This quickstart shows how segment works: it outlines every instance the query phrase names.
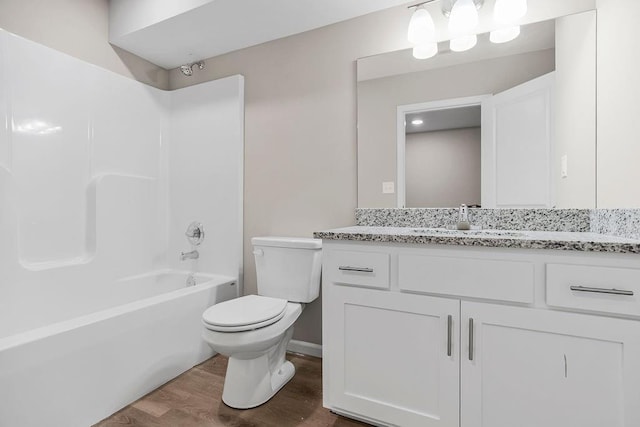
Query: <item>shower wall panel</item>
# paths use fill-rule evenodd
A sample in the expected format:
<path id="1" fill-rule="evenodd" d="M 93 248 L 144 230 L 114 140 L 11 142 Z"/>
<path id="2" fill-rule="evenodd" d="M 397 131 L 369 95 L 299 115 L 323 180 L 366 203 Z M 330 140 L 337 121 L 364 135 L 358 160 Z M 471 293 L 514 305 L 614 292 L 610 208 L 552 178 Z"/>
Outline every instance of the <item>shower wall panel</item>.
<path id="1" fill-rule="evenodd" d="M 203 272 L 214 272 L 235 277 L 241 275 L 242 264 L 243 196 L 243 169 L 244 151 L 243 140 L 244 118 L 244 80 L 241 75 L 226 78 L 181 89 L 172 93 L 170 127 L 170 194 L 171 216 L 169 252 L 170 256 L 169 263 L 173 268 L 195 268 Z M 205 230 L 205 238 L 200 247 L 191 247 L 184 234 L 190 221 L 201 221 Z M 200 255 L 198 261 L 179 261 L 179 252 L 197 249 Z"/>
<path id="2" fill-rule="evenodd" d="M 18 221 L 18 260 L 27 268 L 38 269 L 55 264 L 74 264 L 88 261 L 93 255 L 91 222 L 88 190 L 93 179 L 103 174 L 122 174 L 157 179 L 160 174 L 161 129 L 166 109 L 163 93 L 35 43 L 12 35 L 6 35 L 5 65 L 2 86 L 5 92 L 10 130 L 4 149 L 9 152 L 8 165 L 15 190 Z"/>
<path id="3" fill-rule="evenodd" d="M 0 337 L 101 310 L 114 304 L 111 290 L 134 276 L 167 269 L 241 276 L 244 79 L 235 76 L 171 92 L 159 90 L 0 30 Z M 200 260 L 181 262 L 178 253 L 191 249 L 183 233 L 193 219 L 204 223 L 207 235 L 200 247 Z"/>

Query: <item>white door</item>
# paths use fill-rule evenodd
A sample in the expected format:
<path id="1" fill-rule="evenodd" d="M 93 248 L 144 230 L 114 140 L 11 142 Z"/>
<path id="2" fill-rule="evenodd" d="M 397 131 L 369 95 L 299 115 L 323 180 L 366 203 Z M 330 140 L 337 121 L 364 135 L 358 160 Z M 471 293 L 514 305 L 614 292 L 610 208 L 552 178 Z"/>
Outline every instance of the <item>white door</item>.
<path id="1" fill-rule="evenodd" d="M 540 77 L 485 99 L 482 104 L 482 184 L 481 195 L 483 208 L 551 208 L 554 204 L 551 167 L 554 132 L 554 122 L 553 101 L 555 72 Z"/>
<path id="2" fill-rule="evenodd" d="M 459 301 L 418 295 L 396 293 L 335 285 L 331 287 L 324 312 L 331 315 L 326 321 L 325 357 L 329 357 L 330 370 L 325 390 L 330 408 L 366 417 L 370 420 L 403 427 L 459 427 Z"/>
<path id="3" fill-rule="evenodd" d="M 461 404 L 461 427 L 640 427 L 640 322 L 586 315 L 478 303 L 462 302 Z"/>

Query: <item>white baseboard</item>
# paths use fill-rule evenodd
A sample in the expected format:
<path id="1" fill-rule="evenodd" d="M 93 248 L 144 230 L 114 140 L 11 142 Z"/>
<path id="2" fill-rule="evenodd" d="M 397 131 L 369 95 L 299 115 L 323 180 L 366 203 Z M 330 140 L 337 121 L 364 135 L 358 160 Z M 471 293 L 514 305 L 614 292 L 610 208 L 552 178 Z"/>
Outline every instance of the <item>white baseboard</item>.
<path id="1" fill-rule="evenodd" d="M 315 357 L 322 358 L 322 345 L 296 340 L 291 340 L 288 345 L 287 351 L 293 352 Z"/>

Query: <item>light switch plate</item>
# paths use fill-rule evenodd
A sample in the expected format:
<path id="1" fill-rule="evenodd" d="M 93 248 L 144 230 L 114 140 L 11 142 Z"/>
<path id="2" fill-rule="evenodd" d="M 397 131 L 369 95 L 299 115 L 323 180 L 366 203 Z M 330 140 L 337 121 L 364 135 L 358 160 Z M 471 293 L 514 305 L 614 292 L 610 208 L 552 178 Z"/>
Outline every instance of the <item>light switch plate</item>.
<path id="1" fill-rule="evenodd" d="M 568 159 L 566 154 L 561 157 L 561 178 L 567 178 L 568 176 Z"/>
<path id="2" fill-rule="evenodd" d="M 391 194 L 395 193 L 395 183 L 393 182 L 383 182 L 382 185 L 382 193 L 385 194 Z"/>

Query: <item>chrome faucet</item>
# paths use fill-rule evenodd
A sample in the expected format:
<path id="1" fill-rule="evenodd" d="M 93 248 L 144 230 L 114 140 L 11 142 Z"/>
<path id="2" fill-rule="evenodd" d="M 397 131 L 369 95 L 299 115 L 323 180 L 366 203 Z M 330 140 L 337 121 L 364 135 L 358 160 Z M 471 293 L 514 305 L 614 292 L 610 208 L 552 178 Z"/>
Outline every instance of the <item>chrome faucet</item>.
<path id="1" fill-rule="evenodd" d="M 187 259 L 198 259 L 199 257 L 199 253 L 197 250 L 193 250 L 189 252 L 181 252 L 181 256 L 180 254 L 181 261 L 185 261 Z"/>
<path id="2" fill-rule="evenodd" d="M 456 227 L 459 230 L 468 230 L 472 227 L 471 226 L 469 221 L 468 208 L 466 204 L 461 204 L 459 208 L 459 212 L 458 219 Z"/>
<path id="3" fill-rule="evenodd" d="M 466 204 L 461 204 L 459 208 L 459 216 L 458 221 L 461 222 L 461 221 L 468 222 L 468 208 Z"/>

